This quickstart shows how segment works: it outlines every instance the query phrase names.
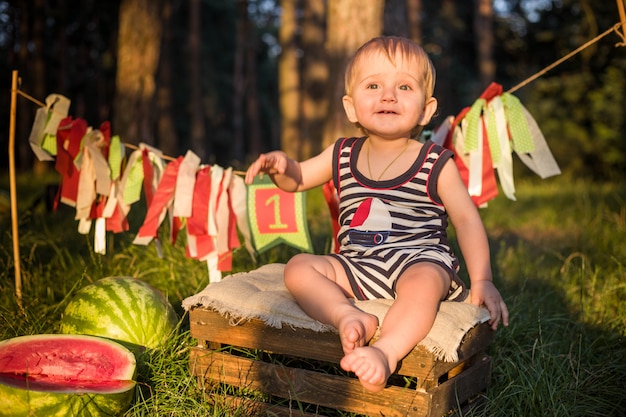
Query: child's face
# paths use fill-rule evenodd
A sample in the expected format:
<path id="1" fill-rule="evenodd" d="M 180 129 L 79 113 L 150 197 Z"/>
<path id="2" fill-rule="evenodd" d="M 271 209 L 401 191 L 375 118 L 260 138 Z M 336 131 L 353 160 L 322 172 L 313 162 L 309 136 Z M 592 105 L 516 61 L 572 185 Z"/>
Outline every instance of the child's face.
<path id="1" fill-rule="evenodd" d="M 351 92 L 343 98 L 344 108 L 348 118 L 351 122 L 360 124 L 369 134 L 390 139 L 405 137 L 410 137 L 411 132 L 417 125 L 426 125 L 430 120 L 437 106 L 436 100 L 432 98 L 426 99 L 421 80 L 421 68 L 415 60 L 404 59 L 400 56 L 396 56 L 393 63 L 381 52 L 362 56 L 356 64 Z"/>

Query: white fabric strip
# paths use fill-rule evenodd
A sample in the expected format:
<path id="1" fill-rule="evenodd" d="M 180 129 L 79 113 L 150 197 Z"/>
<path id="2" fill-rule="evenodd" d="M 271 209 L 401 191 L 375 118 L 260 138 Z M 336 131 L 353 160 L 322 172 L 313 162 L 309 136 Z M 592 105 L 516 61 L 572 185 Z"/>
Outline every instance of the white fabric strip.
<path id="1" fill-rule="evenodd" d="M 94 242 L 94 252 L 98 254 L 102 254 L 102 255 L 106 254 L 106 222 L 105 218 L 101 217 L 101 218 L 96 219 L 95 223 Z"/>
<path id="2" fill-rule="evenodd" d="M 106 219 L 112 217 L 113 214 L 117 205 L 118 198 L 118 190 L 117 192 L 118 185 L 118 181 L 112 181 L 110 187 L 110 191 L 108 195 L 107 201 L 103 210 L 102 217 Z"/>
<path id="3" fill-rule="evenodd" d="M 191 217 L 192 213 L 193 195 L 193 191 L 195 187 L 196 174 L 201 161 L 199 157 L 189 149 L 186 154 L 180 166 L 176 183 L 173 210 L 173 217 Z"/>
<path id="4" fill-rule="evenodd" d="M 209 282 L 211 283 L 220 282 L 222 279 L 222 273 L 218 269 L 218 256 L 217 251 L 213 251 L 206 259 L 207 267 L 208 268 Z"/>
<path id="5" fill-rule="evenodd" d="M 95 172 L 91 153 L 87 147 L 82 149 L 80 161 L 80 172 L 76 202 L 76 210 L 75 219 L 89 218 L 92 205 L 96 198 L 95 179 Z"/>
<path id="6" fill-rule="evenodd" d="M 102 195 L 108 195 L 111 187 L 111 173 L 108 162 L 102 153 L 101 148 L 104 144 L 104 135 L 98 130 L 94 130 L 85 137 L 85 147 L 88 149 L 91 156 L 95 175 L 95 183 L 96 193 Z"/>
<path id="7" fill-rule="evenodd" d="M 81 218 L 80 220 L 79 218 L 78 229 L 78 233 L 81 234 L 85 235 L 89 233 L 91 228 L 92 221 L 90 219 L 86 218 Z"/>
<path id="8" fill-rule="evenodd" d="M 247 189 L 243 178 L 242 178 L 234 174 L 230 186 L 231 202 L 237 221 L 237 226 L 244 239 L 244 245 L 252 258 L 252 259 L 256 261 L 255 256 L 255 252 L 250 232 L 250 228 L 247 213 Z"/>
<path id="9" fill-rule="evenodd" d="M 219 192 L 219 188 L 222 178 L 224 172 L 223 168 L 217 165 L 213 165 L 211 168 L 211 193 L 209 201 L 208 214 L 208 235 L 217 237 L 218 233 L 218 229 L 216 221 L 217 200 Z"/>
<path id="10" fill-rule="evenodd" d="M 543 179 L 553 176 L 561 174 L 561 171 L 547 144 L 544 136 L 533 117 L 524 106 L 523 110 L 527 120 L 530 133 L 535 147 L 534 151 L 529 154 L 525 153 L 516 153 L 521 161 L 530 169 Z"/>
<path id="11" fill-rule="evenodd" d="M 217 241 L 217 251 L 218 255 L 225 253 L 229 251 L 229 220 L 230 216 L 229 205 L 229 198 L 227 190 L 230 186 L 232 175 L 232 168 L 230 167 L 225 169 L 223 175 L 221 184 L 222 188 L 218 201 L 216 209 L 216 216 L 218 232 Z"/>
<path id="12" fill-rule="evenodd" d="M 499 142 L 501 151 L 501 158 L 496 166 L 497 168 L 501 186 L 504 193 L 510 200 L 516 200 L 515 195 L 515 189 L 513 175 L 513 164 L 511 151 L 504 107 L 499 96 L 491 100 L 489 104 L 492 108 L 495 116 Z"/>

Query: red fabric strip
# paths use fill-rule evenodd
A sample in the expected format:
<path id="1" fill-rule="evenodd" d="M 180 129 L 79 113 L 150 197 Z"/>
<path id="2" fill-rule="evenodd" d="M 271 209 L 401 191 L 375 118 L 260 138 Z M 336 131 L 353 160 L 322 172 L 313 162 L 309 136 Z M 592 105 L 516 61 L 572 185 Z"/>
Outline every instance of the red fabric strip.
<path id="1" fill-rule="evenodd" d="M 178 170 L 182 161 L 182 156 L 177 159 L 169 163 L 166 167 L 160 183 L 149 207 L 143 224 L 139 230 L 137 237 L 149 237 L 156 238 L 162 212 L 166 209 L 169 202 L 173 198 Z"/>

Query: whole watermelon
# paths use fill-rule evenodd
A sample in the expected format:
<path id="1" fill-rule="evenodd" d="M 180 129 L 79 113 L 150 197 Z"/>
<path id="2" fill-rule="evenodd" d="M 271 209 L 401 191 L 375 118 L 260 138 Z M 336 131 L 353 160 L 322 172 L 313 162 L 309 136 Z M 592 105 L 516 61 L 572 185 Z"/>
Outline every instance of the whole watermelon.
<path id="1" fill-rule="evenodd" d="M 81 289 L 70 301 L 64 311 L 61 319 L 60 328 L 61 333 L 72 334 L 84 334 L 105 337 L 119 341 L 132 348 L 143 348 L 154 349 L 163 344 L 175 329 L 178 319 L 173 307 L 162 293 L 144 281 L 130 277 L 108 277 L 99 280 Z"/>
<path id="2" fill-rule="evenodd" d="M 120 416 L 129 408 L 134 394 L 136 363 L 134 355 L 122 345 L 103 338 L 81 335 L 59 335 L 47 334 L 17 337 L 0 342 L 0 416 L 22 417 L 20 416 L 73 417 Z"/>

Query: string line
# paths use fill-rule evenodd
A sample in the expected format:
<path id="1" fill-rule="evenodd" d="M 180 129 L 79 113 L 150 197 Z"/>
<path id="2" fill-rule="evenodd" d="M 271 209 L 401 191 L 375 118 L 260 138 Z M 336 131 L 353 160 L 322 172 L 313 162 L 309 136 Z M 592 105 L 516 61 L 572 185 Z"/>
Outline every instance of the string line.
<path id="1" fill-rule="evenodd" d="M 624 40 L 624 36 L 618 30 L 622 23 L 620 22 L 615 25 L 601 34 L 597 36 L 563 57 L 543 69 L 510 89 L 506 92 L 512 93 L 528 84 L 562 63 L 598 41 L 612 32 L 616 32 Z M 622 46 L 626 45 L 625 43 L 619 43 L 615 46 Z"/>

